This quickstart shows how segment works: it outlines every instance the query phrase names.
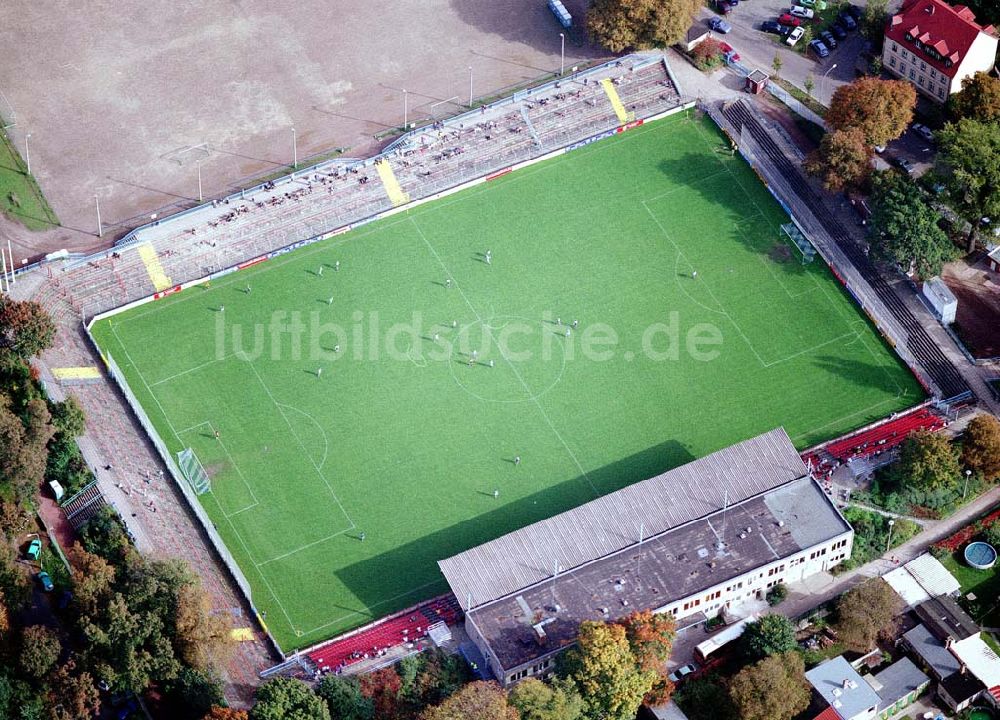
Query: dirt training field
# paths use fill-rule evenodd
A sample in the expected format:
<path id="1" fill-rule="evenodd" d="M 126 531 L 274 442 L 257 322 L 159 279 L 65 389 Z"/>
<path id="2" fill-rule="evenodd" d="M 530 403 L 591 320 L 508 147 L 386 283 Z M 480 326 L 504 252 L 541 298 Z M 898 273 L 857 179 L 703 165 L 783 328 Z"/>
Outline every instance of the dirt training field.
<path id="1" fill-rule="evenodd" d="M 4 226 L 25 256 L 60 248 L 81 249 L 104 245 L 164 206 L 193 203 L 198 197 L 198 165 L 205 197 L 238 187 L 238 180 L 292 164 L 294 127 L 299 159 L 344 146 L 351 157 L 372 151 L 375 134 L 403 124 L 403 88 L 407 89 L 409 121 L 455 113 L 469 98 L 470 65 L 476 97 L 560 68 L 560 27 L 542 0 L 399 0 L 385 5 L 313 0 L 277 4 L 260 0 L 154 1 L 124 4 L 98 1 L 33 3 L 17 0 L 7 6 L 0 38 L 0 111 L 22 156 L 28 132 L 32 168 L 64 228 L 35 235 Z M 600 52 L 566 38 L 566 68 Z M 99 241 L 94 196 L 98 196 L 106 234 Z M 579 20 L 586 2 L 565 2 Z"/>

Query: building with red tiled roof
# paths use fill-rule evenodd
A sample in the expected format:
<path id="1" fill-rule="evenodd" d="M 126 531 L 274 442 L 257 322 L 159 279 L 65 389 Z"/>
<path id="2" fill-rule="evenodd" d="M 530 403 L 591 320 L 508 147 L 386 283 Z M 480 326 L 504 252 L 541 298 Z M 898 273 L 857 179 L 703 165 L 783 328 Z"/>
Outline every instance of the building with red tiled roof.
<path id="1" fill-rule="evenodd" d="M 920 93 L 938 102 L 944 103 L 951 94 L 960 91 L 963 79 L 981 71 L 988 72 L 994 68 L 998 46 L 997 30 L 992 26 L 982 26 L 976 23 L 974 13 L 964 5 L 951 6 L 941 0 L 905 0 L 899 12 L 891 16 L 887 24 L 882 58 L 884 69 L 895 76 L 910 81 Z"/>

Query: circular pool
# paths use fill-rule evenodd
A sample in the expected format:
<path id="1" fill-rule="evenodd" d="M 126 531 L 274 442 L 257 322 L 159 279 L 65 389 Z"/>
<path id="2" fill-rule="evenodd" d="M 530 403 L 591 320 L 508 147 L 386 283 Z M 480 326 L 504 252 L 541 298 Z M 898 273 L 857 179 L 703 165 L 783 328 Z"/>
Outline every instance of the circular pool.
<path id="1" fill-rule="evenodd" d="M 997 551 L 993 546 L 984 542 L 978 541 L 972 543 L 967 546 L 964 552 L 964 556 L 967 563 L 974 568 L 982 570 L 986 570 L 992 568 L 997 560 Z"/>
<path id="2" fill-rule="evenodd" d="M 969 720 L 992 720 L 993 716 L 992 713 L 987 710 L 981 709 L 974 709 L 969 715 Z"/>

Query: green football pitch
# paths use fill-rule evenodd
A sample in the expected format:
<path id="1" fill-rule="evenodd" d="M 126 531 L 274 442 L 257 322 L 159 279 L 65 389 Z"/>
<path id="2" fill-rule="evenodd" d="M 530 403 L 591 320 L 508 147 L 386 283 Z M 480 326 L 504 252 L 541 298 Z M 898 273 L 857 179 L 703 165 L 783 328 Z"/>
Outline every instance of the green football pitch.
<path id="1" fill-rule="evenodd" d="M 924 394 L 819 259 L 805 266 L 779 229 L 789 219 L 712 124 L 679 116 L 647 125 L 169 297 L 101 320 L 92 329 L 102 351 L 113 356 L 171 452 L 192 447 L 211 479 L 211 490 L 199 498 L 252 585 L 255 603 L 283 650 L 304 646 L 447 590 L 435 561 L 780 425 L 801 449 L 912 405 Z"/>

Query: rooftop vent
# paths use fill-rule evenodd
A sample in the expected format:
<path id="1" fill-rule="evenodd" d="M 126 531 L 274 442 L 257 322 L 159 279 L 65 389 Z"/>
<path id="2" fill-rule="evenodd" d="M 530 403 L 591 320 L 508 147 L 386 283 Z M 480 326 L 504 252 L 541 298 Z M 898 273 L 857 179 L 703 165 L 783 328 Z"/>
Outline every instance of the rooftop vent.
<path id="1" fill-rule="evenodd" d="M 706 558 L 709 554 L 708 550 L 706 548 L 702 547 L 697 550 L 697 554 L 700 560 Z"/>
<path id="2" fill-rule="evenodd" d="M 725 549 L 726 545 L 724 542 L 720 541 L 716 543 L 716 550 L 721 551 Z"/>
<path id="3" fill-rule="evenodd" d="M 740 540 L 748 538 L 747 537 L 747 533 L 743 532 L 742 531 L 739 535 Z"/>
<path id="4" fill-rule="evenodd" d="M 835 698 L 839 698 L 842 694 L 842 690 L 838 687 L 832 690 L 832 693 Z"/>
<path id="5" fill-rule="evenodd" d="M 777 527 L 782 528 L 783 528 L 785 524 L 783 520 L 779 520 L 777 523 Z"/>

